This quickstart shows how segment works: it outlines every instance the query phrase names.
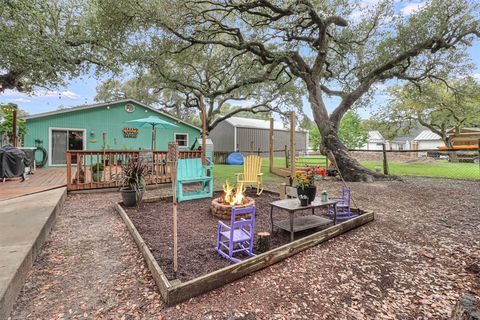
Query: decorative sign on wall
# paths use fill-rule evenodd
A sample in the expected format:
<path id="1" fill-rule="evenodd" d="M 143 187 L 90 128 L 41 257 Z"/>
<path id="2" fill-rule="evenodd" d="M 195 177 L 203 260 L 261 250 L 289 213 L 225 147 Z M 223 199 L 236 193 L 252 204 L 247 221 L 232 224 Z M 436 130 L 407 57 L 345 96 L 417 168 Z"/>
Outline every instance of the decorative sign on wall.
<path id="1" fill-rule="evenodd" d="M 122 130 L 124 138 L 136 138 L 138 134 L 138 128 L 123 128 Z"/>

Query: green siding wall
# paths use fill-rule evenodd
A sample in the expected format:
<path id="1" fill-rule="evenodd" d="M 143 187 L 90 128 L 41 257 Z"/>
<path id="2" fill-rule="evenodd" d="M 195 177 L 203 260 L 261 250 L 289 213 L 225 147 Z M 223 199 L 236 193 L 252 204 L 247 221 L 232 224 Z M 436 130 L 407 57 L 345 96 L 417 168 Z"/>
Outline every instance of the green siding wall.
<path id="1" fill-rule="evenodd" d="M 106 131 L 107 149 L 122 150 L 128 150 L 151 149 L 152 130 L 150 126 L 139 127 L 125 122 L 127 121 L 143 118 L 153 115 L 157 116 L 163 120 L 176 124 L 179 128 L 171 129 L 157 129 L 156 150 L 167 150 L 167 143 L 174 140 L 174 133 L 188 133 L 188 145 L 190 146 L 194 143 L 195 139 L 201 135 L 200 131 L 192 127 L 176 121 L 176 120 L 132 102 L 124 102 L 120 103 L 113 103 L 108 106 L 103 106 L 51 115 L 43 117 L 26 120 L 27 130 L 24 141 L 25 147 L 34 147 L 36 139 L 43 140 L 43 147 L 49 151 L 49 128 L 86 129 L 86 150 L 101 150 L 103 146 L 103 142 L 102 133 Z M 140 129 L 136 138 L 124 138 L 122 129 L 126 127 L 135 127 Z M 135 111 L 130 113 L 125 111 L 125 104 L 130 103 L 135 105 Z"/>

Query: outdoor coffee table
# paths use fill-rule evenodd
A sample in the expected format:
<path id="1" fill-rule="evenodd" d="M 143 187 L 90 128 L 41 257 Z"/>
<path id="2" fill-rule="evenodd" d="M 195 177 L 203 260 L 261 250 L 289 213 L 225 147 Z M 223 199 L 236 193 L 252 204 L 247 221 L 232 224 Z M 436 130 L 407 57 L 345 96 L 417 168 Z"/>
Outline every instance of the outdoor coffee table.
<path id="1" fill-rule="evenodd" d="M 334 211 L 333 218 L 333 224 L 336 224 L 337 209 L 336 205 L 338 201 L 330 200 L 326 202 L 321 202 L 317 196 L 314 201 L 307 206 L 300 206 L 300 202 L 297 198 L 278 200 L 270 203 L 271 208 L 270 212 L 271 228 L 272 234 L 274 226 L 290 232 L 290 241 L 294 241 L 294 233 L 296 232 L 329 225 L 332 221 L 331 219 L 326 218 L 315 215 L 315 208 L 324 207 L 328 207 L 329 205 L 333 205 Z M 289 215 L 289 219 L 273 222 L 273 209 L 277 208 L 288 211 Z M 308 209 L 312 209 L 312 215 L 303 216 L 296 218 L 294 216 L 296 211 L 305 210 Z"/>

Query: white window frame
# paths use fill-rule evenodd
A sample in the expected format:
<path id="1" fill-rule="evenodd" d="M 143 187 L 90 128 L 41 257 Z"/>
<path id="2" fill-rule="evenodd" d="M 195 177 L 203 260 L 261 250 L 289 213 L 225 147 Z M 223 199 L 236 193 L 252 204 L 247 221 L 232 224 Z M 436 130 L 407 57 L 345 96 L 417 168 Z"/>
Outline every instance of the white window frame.
<path id="1" fill-rule="evenodd" d="M 52 148 L 53 144 L 52 133 L 54 131 L 67 131 L 68 134 L 68 131 L 82 131 L 83 133 L 83 150 L 86 150 L 87 145 L 86 134 L 86 129 L 82 128 L 69 128 L 53 127 L 49 127 L 49 135 L 48 139 L 49 143 L 48 150 L 48 166 L 51 167 L 59 167 L 66 166 L 66 162 L 65 164 L 52 164 Z M 72 166 L 76 165 L 77 164 L 72 164 Z"/>
<path id="2" fill-rule="evenodd" d="M 180 148 L 188 148 L 189 146 L 189 134 L 187 133 L 179 132 L 175 132 L 174 135 L 174 141 L 177 142 L 177 135 L 186 135 L 186 146 L 181 146 L 179 145 Z"/>

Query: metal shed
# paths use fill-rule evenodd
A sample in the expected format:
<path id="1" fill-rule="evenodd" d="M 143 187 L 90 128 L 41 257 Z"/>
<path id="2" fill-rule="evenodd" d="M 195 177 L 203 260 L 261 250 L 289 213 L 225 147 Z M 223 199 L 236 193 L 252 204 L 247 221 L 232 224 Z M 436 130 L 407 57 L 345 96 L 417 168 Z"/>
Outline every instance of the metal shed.
<path id="1" fill-rule="evenodd" d="M 264 157 L 268 157 L 269 143 L 269 134 L 270 122 L 266 120 L 235 117 L 231 117 L 221 122 L 210 132 L 209 136 L 212 140 L 215 146 L 215 151 L 222 152 L 232 152 L 234 151 L 247 152 L 253 151 L 257 153 L 260 149 L 260 155 Z M 275 156 L 280 156 L 284 155 L 284 151 L 285 145 L 290 146 L 290 139 L 289 128 L 286 128 L 282 122 L 274 122 L 274 144 Z M 296 130 L 296 152 L 306 152 L 308 144 L 308 131 Z"/>

